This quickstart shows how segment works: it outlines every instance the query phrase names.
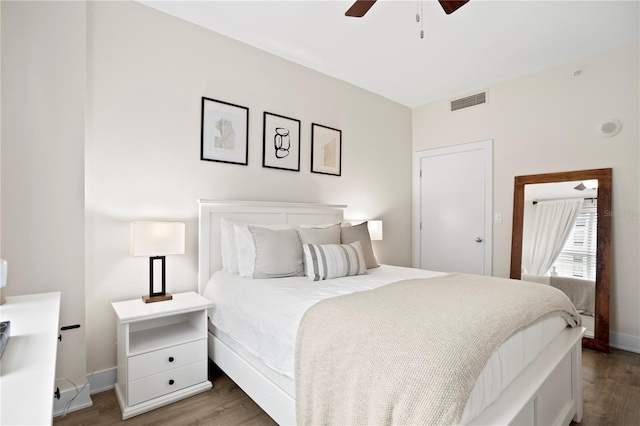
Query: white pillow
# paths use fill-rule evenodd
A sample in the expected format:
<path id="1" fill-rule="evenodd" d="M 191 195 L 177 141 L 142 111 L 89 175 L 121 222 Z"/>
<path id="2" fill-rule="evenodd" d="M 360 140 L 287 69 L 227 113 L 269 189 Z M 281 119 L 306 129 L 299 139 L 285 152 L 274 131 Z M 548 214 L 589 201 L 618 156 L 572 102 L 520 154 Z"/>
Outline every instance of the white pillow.
<path id="1" fill-rule="evenodd" d="M 347 245 L 337 244 L 320 245 L 310 244 L 304 244 L 303 249 L 306 260 L 307 269 L 306 274 L 309 279 L 315 281 L 340 277 L 365 274 L 367 271 L 365 259 L 362 250 L 362 246 L 359 241 Z"/>
<path id="2" fill-rule="evenodd" d="M 240 276 L 255 278 L 273 278 L 297 276 L 302 276 L 304 271 L 302 261 L 302 248 L 297 233 L 294 228 L 284 229 L 271 229 L 259 226 L 234 224 L 238 262 L 238 272 Z"/>
<path id="3" fill-rule="evenodd" d="M 238 262 L 237 251 L 235 241 L 235 232 L 233 227 L 234 223 L 221 217 L 221 253 L 223 269 L 225 271 L 232 274 L 238 274 Z"/>

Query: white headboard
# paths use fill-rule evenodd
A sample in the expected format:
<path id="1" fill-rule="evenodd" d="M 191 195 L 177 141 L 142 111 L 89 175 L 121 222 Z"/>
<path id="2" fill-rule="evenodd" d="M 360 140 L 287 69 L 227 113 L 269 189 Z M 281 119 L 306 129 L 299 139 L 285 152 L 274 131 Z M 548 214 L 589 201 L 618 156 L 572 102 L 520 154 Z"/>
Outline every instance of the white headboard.
<path id="1" fill-rule="evenodd" d="M 223 218 L 237 222 L 260 225 L 275 224 L 306 225 L 315 225 L 342 222 L 345 205 L 328 205 L 293 203 L 237 201 L 217 201 L 199 199 L 199 241 L 198 292 L 202 293 L 211 275 L 222 268 L 221 246 L 220 239 L 221 234 L 220 219 Z"/>

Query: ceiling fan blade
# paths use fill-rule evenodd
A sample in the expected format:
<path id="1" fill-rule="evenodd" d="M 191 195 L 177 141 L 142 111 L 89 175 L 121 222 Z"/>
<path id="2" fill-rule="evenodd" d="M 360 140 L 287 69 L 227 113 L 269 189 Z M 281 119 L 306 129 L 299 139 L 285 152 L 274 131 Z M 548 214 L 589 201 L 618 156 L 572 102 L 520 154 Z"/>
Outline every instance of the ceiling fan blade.
<path id="1" fill-rule="evenodd" d="M 581 182 L 581 183 L 574 188 L 576 190 L 583 191 L 587 188 L 584 184 L 584 183 Z"/>
<path id="2" fill-rule="evenodd" d="M 352 17 L 363 17 L 369 10 L 377 0 L 357 0 L 349 9 L 345 14 L 345 16 Z"/>
<path id="3" fill-rule="evenodd" d="M 461 7 L 469 1 L 470 0 L 439 0 L 439 2 L 447 15 L 452 13 Z"/>

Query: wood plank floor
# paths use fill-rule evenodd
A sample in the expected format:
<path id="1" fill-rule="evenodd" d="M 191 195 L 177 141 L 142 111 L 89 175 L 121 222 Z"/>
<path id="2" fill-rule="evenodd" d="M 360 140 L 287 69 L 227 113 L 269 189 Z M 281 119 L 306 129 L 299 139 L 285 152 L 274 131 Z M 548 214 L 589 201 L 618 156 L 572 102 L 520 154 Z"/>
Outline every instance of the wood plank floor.
<path id="1" fill-rule="evenodd" d="M 583 349 L 583 419 L 580 425 L 585 426 L 605 425 L 636 426 L 640 425 L 640 354 L 613 349 L 607 354 Z"/>
<path id="2" fill-rule="evenodd" d="M 114 390 L 107 391 L 91 395 L 93 406 L 89 408 L 73 412 L 63 417 L 54 418 L 53 424 L 57 426 L 74 426 L 78 425 L 97 426 L 119 425 L 134 426 L 152 425 L 157 426 L 179 426 L 202 425 L 212 426 L 251 425 L 277 425 L 274 421 L 222 372 L 210 363 L 209 378 L 215 387 L 208 391 L 123 421 L 121 413 Z"/>
<path id="3" fill-rule="evenodd" d="M 241 390 L 225 375 L 213 368 L 210 377 L 215 386 L 212 390 L 132 418 L 125 422 L 121 421 L 121 413 L 113 390 L 91 395 L 94 405 L 89 408 L 71 413 L 63 417 L 55 418 L 53 424 L 60 426 L 82 425 L 101 426 L 125 424 L 129 426 L 148 425 L 219 425 L 223 426 L 240 425 L 275 425 L 272 419 L 267 415 Z M 640 355 L 613 349 L 608 355 L 585 349 L 583 353 L 583 386 L 584 414 L 581 426 L 607 425 L 624 426 L 640 426 Z"/>

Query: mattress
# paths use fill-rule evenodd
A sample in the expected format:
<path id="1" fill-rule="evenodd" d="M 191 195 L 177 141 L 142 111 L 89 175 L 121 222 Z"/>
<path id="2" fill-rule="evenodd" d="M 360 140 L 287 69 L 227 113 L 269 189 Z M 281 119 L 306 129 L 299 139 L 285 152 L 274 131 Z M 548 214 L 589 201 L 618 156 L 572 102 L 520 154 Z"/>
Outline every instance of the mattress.
<path id="1" fill-rule="evenodd" d="M 326 298 L 375 288 L 404 279 L 434 277 L 442 273 L 415 269 L 382 265 L 378 268 L 369 270 L 366 275 L 313 282 L 304 277 L 262 280 L 244 278 L 221 271 L 215 273 L 207 285 L 203 295 L 215 304 L 209 311 L 212 332 L 223 342 L 290 395 L 295 398 L 294 372 L 295 342 L 298 328 L 303 315 L 310 306 Z M 558 316 L 548 316 L 517 332 L 504 342 L 491 358 L 479 377 L 468 401 L 462 419 L 463 424 L 469 422 L 495 400 L 500 393 L 560 331 L 567 326 L 565 320 Z"/>

